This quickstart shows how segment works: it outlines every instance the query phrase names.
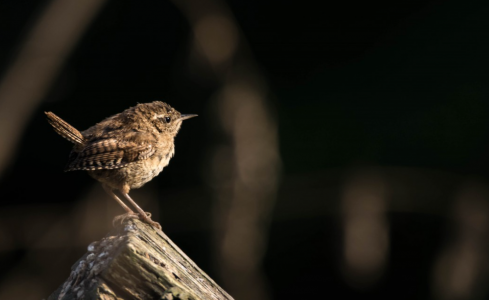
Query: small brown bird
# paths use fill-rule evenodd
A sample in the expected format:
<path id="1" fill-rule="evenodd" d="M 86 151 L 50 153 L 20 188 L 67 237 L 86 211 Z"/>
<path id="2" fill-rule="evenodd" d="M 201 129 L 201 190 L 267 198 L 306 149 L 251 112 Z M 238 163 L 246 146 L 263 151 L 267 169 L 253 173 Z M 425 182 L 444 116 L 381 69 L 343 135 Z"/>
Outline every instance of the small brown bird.
<path id="1" fill-rule="evenodd" d="M 45 112 L 49 122 L 57 133 L 74 144 L 65 171 L 86 170 L 90 176 L 102 183 L 105 191 L 121 205 L 127 213 L 121 217 L 132 217 L 139 218 L 160 230 L 160 224 L 151 220 L 151 214 L 144 212 L 129 195 L 131 189 L 139 188 L 159 174 L 168 164 L 175 152 L 174 145 L 174 138 L 177 134 L 184 120 L 197 116 L 193 114 L 184 115 L 174 109 L 169 105 L 160 101 L 149 103 L 139 104 L 124 111 L 108 118 L 84 131 L 79 131 L 51 112 Z M 124 198 L 132 204 L 139 214 L 134 213 L 113 191 L 118 190 Z"/>

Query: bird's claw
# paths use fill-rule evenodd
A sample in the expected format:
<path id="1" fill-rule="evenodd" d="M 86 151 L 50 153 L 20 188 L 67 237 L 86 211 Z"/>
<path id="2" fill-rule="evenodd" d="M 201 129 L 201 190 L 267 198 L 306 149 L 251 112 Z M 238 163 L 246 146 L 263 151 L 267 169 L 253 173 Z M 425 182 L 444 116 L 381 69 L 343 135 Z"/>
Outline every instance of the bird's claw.
<path id="1" fill-rule="evenodd" d="M 112 222 L 113 226 L 116 227 L 118 222 L 119 225 L 120 224 L 122 224 L 125 220 L 130 219 L 140 219 L 140 215 L 135 213 L 128 213 L 120 215 L 119 215 L 115 217 L 114 218 Z"/>
<path id="2" fill-rule="evenodd" d="M 154 228 L 158 230 L 160 230 L 162 229 L 161 225 L 157 222 L 153 221 L 151 218 L 151 213 L 147 212 L 145 212 L 145 216 L 138 215 L 142 218 L 139 218 L 144 222 L 148 224 Z"/>
<path id="3" fill-rule="evenodd" d="M 113 226 L 116 228 L 117 224 L 121 224 L 128 219 L 138 219 L 148 224 L 158 230 L 162 229 L 161 225 L 157 222 L 153 221 L 151 218 L 152 214 L 148 212 L 145 212 L 144 215 L 136 213 L 128 213 L 117 216 L 113 219 Z"/>

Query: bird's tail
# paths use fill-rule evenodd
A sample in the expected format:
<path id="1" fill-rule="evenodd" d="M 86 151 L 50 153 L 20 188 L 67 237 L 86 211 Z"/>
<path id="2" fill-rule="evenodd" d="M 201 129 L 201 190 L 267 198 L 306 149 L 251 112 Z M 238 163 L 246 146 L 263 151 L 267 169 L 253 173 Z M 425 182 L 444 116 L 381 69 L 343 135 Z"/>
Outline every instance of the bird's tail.
<path id="1" fill-rule="evenodd" d="M 47 116 L 48 121 L 57 133 L 69 141 L 75 144 L 82 144 L 84 140 L 83 135 L 79 131 L 63 120 L 53 113 L 51 112 L 44 112 Z"/>

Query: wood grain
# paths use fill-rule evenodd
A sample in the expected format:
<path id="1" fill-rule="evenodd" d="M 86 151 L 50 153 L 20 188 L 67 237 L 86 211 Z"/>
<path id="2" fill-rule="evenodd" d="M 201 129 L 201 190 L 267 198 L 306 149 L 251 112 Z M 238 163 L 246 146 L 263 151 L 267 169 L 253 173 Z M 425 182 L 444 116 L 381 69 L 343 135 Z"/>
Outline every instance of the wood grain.
<path id="1" fill-rule="evenodd" d="M 200 299 L 227 300 L 233 299 L 206 274 L 161 231 L 157 231 L 139 220 L 129 219 L 100 241 L 88 245 L 88 252 L 77 262 L 73 266 L 69 277 L 53 294 L 49 296 L 48 300 L 96 299 L 142 299 L 182 299 L 195 300 Z"/>

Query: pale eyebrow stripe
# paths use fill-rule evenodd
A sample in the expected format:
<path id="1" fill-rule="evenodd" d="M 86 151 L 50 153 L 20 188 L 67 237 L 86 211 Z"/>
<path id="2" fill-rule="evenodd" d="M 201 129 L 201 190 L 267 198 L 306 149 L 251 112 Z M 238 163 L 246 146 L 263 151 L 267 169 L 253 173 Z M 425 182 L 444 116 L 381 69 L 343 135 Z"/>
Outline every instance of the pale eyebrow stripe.
<path id="1" fill-rule="evenodd" d="M 155 114 L 153 118 L 154 119 L 161 118 L 165 116 L 162 114 Z"/>

